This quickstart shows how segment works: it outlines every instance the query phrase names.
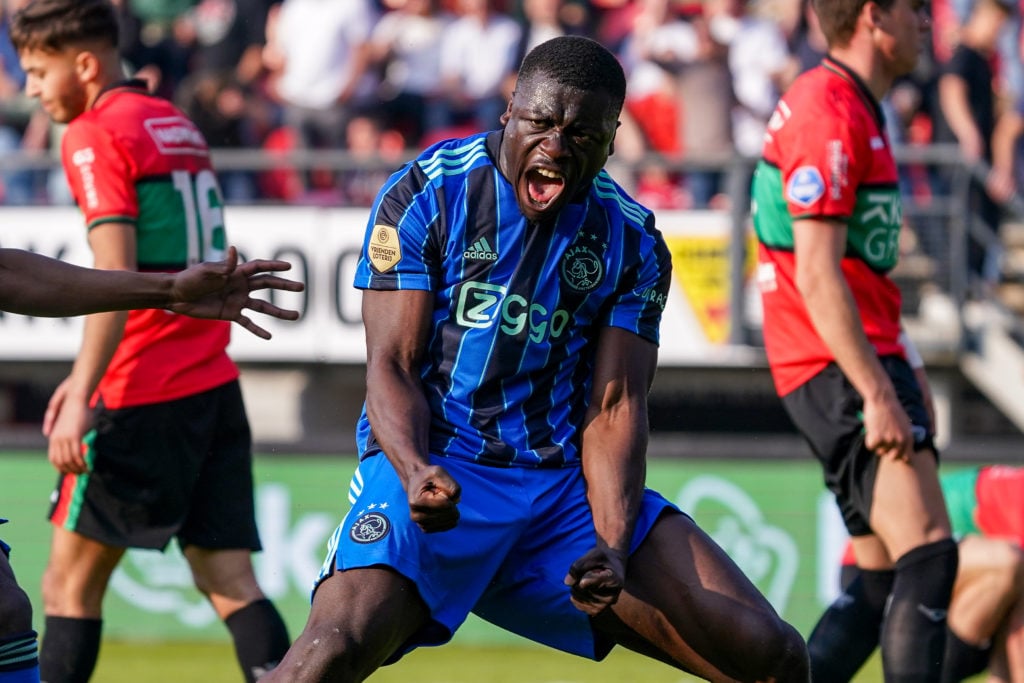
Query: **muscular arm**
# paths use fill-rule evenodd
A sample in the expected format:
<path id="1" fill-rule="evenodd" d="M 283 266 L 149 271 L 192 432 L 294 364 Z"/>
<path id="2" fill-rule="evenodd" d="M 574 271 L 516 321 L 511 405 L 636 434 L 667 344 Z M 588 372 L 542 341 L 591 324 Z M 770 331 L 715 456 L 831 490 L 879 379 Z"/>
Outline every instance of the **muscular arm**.
<path id="1" fill-rule="evenodd" d="M 362 306 L 367 348 L 366 403 L 367 415 L 375 437 L 399 476 L 409 499 L 411 517 L 425 531 L 442 531 L 453 527 L 458 519 L 459 487 L 443 469 L 428 463 L 428 435 L 430 413 L 420 378 L 420 371 L 431 321 L 433 292 L 413 290 L 391 291 L 365 290 Z"/>
<path id="2" fill-rule="evenodd" d="M 107 310 L 137 308 L 160 307 L 170 302 L 173 277 L 140 277 L 135 273 L 109 273 L 77 266 L 36 254 L 16 249 L 0 249 L 0 310 L 33 316 L 77 316 Z"/>
<path id="3" fill-rule="evenodd" d="M 235 321 L 257 336 L 270 339 L 269 333 L 242 314 L 245 308 L 286 320 L 296 320 L 299 313 L 249 296 L 253 290 L 274 289 L 297 292 L 303 289 L 302 283 L 266 274 L 290 269 L 290 263 L 274 260 L 256 260 L 237 265 L 237 250 L 231 247 L 224 261 L 197 264 L 179 273 L 140 273 L 133 271 L 110 271 L 84 268 L 26 251 L 0 248 L 0 310 L 31 316 L 74 316 L 112 310 L 163 308 L 194 317 Z"/>
<path id="4" fill-rule="evenodd" d="M 796 264 L 796 283 L 816 330 L 832 353 L 839 367 L 864 400 L 865 445 L 880 456 L 906 459 L 913 445 L 909 420 L 899 401 L 892 383 L 883 368 L 863 329 L 854 300 L 840 267 L 846 243 L 846 226 L 836 221 L 806 219 L 793 222 Z"/>
<path id="5" fill-rule="evenodd" d="M 609 327 L 603 330 L 599 341 L 592 394 L 582 436 L 582 464 L 597 537 L 595 549 L 574 564 L 566 581 L 573 586 L 573 602 L 587 614 L 595 614 L 616 601 L 624 579 L 625 565 L 644 489 L 648 432 L 647 395 L 656 369 L 657 346 L 621 328 Z"/>

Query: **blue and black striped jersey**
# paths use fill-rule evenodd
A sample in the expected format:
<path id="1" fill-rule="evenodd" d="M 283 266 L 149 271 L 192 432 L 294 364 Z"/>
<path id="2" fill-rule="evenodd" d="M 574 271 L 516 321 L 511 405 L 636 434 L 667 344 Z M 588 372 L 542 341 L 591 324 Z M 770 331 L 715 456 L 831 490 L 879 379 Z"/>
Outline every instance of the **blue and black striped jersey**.
<path id="1" fill-rule="evenodd" d="M 519 211 L 514 188 L 500 172 L 495 162 L 501 131 L 436 144 L 391 177 L 379 193 L 371 214 L 354 284 L 360 289 L 421 289 L 435 292 L 435 308 L 421 377 L 431 409 L 430 452 L 498 466 L 558 467 L 579 465 L 579 432 L 589 399 L 596 344 L 601 327 L 621 327 L 655 343 L 670 283 L 671 259 L 651 212 L 631 198 L 602 170 L 583 199 L 568 204 L 553 223 L 530 223 Z M 363 457 L 379 451 L 363 411 L 358 428 L 358 446 Z"/>

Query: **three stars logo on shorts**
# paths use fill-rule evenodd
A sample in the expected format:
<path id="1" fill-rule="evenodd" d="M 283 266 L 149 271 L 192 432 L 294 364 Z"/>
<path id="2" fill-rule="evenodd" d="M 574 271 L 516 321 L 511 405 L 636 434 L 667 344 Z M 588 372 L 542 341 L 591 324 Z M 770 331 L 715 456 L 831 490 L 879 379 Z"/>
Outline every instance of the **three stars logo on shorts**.
<path id="1" fill-rule="evenodd" d="M 391 528 L 391 524 L 386 515 L 379 511 L 373 511 L 360 514 L 350 528 L 350 536 L 353 541 L 362 544 L 369 544 L 380 540 L 387 536 Z M 388 504 L 384 503 L 379 506 L 379 510 L 385 510 Z M 369 509 L 378 508 L 378 504 L 369 505 Z"/>

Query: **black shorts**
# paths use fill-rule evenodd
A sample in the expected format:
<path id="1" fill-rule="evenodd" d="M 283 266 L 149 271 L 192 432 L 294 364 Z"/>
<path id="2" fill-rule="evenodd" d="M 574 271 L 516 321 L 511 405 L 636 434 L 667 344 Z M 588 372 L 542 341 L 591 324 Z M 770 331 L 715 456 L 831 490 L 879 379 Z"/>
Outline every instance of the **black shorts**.
<path id="1" fill-rule="evenodd" d="M 835 497 L 847 529 L 851 536 L 861 536 L 873 533 L 869 523 L 878 457 L 865 447 L 862 416 L 863 400 L 835 363 L 830 363 L 826 368 L 782 399 L 787 412 L 823 466 L 825 484 Z M 909 416 L 914 434 L 914 451 L 929 449 L 934 453 L 933 429 L 914 372 L 903 358 L 896 356 L 886 356 L 879 359 L 893 383 L 899 400 Z"/>
<path id="2" fill-rule="evenodd" d="M 84 445 L 90 471 L 82 475 L 60 475 L 48 517 L 55 524 L 111 546 L 164 549 L 174 535 L 182 546 L 190 545 L 210 549 L 247 549 L 255 551 L 261 548 L 255 521 L 252 468 L 251 435 L 238 382 L 234 381 L 203 393 L 163 403 L 112 410 L 99 407 L 94 429 L 85 436 Z"/>

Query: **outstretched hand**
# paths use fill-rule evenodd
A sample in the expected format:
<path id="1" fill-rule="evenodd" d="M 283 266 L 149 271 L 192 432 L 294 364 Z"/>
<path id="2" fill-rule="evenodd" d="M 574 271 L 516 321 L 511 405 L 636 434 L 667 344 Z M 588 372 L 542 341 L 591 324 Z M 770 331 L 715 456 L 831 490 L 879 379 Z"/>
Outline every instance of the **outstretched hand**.
<path id="1" fill-rule="evenodd" d="M 407 487 L 411 519 L 426 533 L 446 531 L 455 527 L 459 519 L 460 515 L 457 505 L 461 497 L 461 487 L 442 467 L 430 466 L 420 470 L 410 478 Z"/>
<path id="2" fill-rule="evenodd" d="M 571 600 L 574 606 L 590 616 L 595 616 L 610 606 L 616 603 L 623 588 L 625 579 L 626 554 L 608 547 L 600 543 L 572 564 L 564 580 L 564 584 L 571 587 Z"/>
<path id="3" fill-rule="evenodd" d="M 282 308 L 263 300 L 250 297 L 252 291 L 262 289 L 273 289 L 295 292 L 302 291 L 304 287 L 302 283 L 264 273 L 285 271 L 291 268 L 290 262 L 276 260 L 254 260 L 238 265 L 238 254 L 235 247 L 230 247 L 224 261 L 199 263 L 175 274 L 171 295 L 171 303 L 166 307 L 173 312 L 199 318 L 220 319 L 236 322 L 253 334 L 264 339 L 271 339 L 271 334 L 248 318 L 243 311 L 247 309 L 285 320 L 295 320 L 300 316 L 297 311 Z"/>

